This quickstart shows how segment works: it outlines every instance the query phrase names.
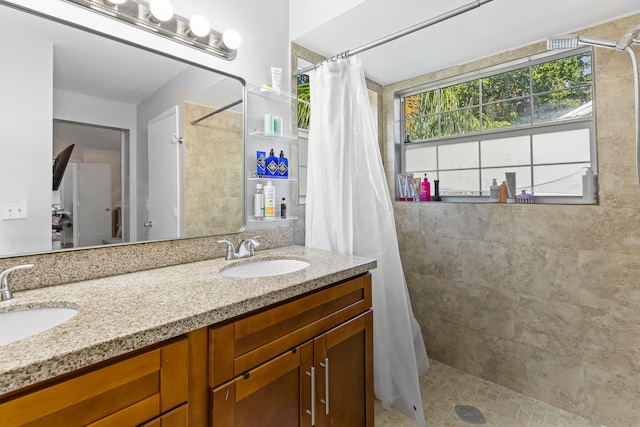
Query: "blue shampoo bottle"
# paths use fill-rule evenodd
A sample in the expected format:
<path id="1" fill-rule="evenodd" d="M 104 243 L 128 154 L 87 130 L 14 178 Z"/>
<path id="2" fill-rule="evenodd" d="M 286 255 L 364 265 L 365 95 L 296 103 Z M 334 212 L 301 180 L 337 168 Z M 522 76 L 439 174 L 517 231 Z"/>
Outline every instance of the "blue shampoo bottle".
<path id="1" fill-rule="evenodd" d="M 269 155 L 266 160 L 266 177 L 278 177 L 278 173 L 279 165 L 278 166 L 279 159 L 274 155 L 274 151 L 272 148 Z"/>
<path id="2" fill-rule="evenodd" d="M 278 170 L 278 174 L 280 178 L 287 178 L 288 176 L 288 160 L 284 155 L 283 150 L 281 150 L 279 154 Z"/>

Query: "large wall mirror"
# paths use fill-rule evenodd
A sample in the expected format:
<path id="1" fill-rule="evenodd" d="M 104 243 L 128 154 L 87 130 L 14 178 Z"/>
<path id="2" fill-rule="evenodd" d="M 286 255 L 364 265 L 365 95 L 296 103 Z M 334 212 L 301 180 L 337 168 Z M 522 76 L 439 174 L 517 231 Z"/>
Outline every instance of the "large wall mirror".
<path id="1" fill-rule="evenodd" d="M 243 228 L 244 88 L 243 80 L 27 12 L 0 2 L 0 115 L 3 126 L 0 147 L 0 257 L 141 241 L 170 239 L 238 232 Z"/>

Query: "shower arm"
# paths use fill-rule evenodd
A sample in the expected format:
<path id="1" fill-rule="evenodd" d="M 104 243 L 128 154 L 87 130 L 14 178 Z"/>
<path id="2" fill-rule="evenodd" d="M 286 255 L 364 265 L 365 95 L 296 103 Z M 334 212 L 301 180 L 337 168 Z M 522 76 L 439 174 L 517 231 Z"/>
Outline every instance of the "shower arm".
<path id="1" fill-rule="evenodd" d="M 547 49 L 551 50 L 558 49 L 574 48 L 580 45 L 588 45 L 613 49 L 619 51 L 624 51 L 628 52 L 631 58 L 633 71 L 634 91 L 635 127 L 636 174 L 638 186 L 640 187 L 640 86 L 638 74 L 638 62 L 634 51 L 631 47 L 632 44 L 640 44 L 640 39 L 636 39 L 640 33 L 640 24 L 625 34 L 624 38 L 618 42 L 582 36 L 568 36 L 557 38 L 551 38 L 547 40 Z"/>
<path id="2" fill-rule="evenodd" d="M 626 33 L 624 37 L 615 46 L 616 50 L 626 50 L 631 44 L 636 42 L 635 38 L 640 34 L 640 25 L 637 25 L 636 27 Z"/>

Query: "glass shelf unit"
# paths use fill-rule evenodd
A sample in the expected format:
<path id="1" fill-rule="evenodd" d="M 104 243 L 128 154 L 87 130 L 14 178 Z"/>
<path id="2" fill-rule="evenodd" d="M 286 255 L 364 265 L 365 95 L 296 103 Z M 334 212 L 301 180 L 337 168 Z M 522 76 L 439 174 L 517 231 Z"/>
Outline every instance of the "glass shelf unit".
<path id="1" fill-rule="evenodd" d="M 297 220 L 298 218 L 294 216 L 287 216 L 286 218 L 282 218 L 278 216 L 277 216 L 273 218 L 256 218 L 252 216 L 248 216 L 248 222 L 261 223 L 259 222 L 266 223 L 283 222 L 293 220 Z"/>
<path id="2" fill-rule="evenodd" d="M 285 177 L 278 177 L 270 176 L 262 175 L 264 176 L 259 176 L 254 172 L 250 173 L 248 177 L 248 181 L 263 181 L 274 180 L 279 182 L 284 181 L 298 181 L 298 178 L 293 176 Z"/>
<path id="3" fill-rule="evenodd" d="M 277 92 L 270 88 L 266 88 L 253 84 L 247 84 L 247 112 L 248 122 L 246 144 L 247 156 L 245 160 L 245 181 L 246 189 L 245 200 L 246 212 L 245 221 L 249 230 L 272 229 L 280 227 L 291 227 L 293 222 L 299 218 L 295 215 L 297 209 L 298 169 L 298 136 L 286 131 L 294 113 L 293 107 L 296 97 L 286 92 Z M 277 154 L 282 151 L 288 159 L 289 173 L 288 177 L 257 175 L 256 166 L 256 152 L 268 153 L 272 149 Z M 276 187 L 276 216 L 268 218 L 261 217 L 257 218 L 253 216 L 254 197 L 256 185 L 260 184 L 265 185 L 268 180 Z M 271 133 L 265 133 L 264 116 L 269 115 L 282 118 L 282 131 L 278 135 Z M 280 217 L 280 202 L 282 198 L 286 198 L 288 215 L 285 219 Z"/>
<path id="4" fill-rule="evenodd" d="M 296 95 L 286 92 L 282 91 L 278 92 L 270 87 L 259 86 L 254 84 L 248 83 L 247 88 L 248 92 L 254 94 L 262 96 L 271 99 L 284 102 L 290 102 L 297 99 Z"/>
<path id="5" fill-rule="evenodd" d="M 298 136 L 293 134 L 283 133 L 282 135 L 268 134 L 264 132 L 264 129 L 253 129 L 249 131 L 249 136 L 255 136 L 271 140 L 293 141 L 298 139 Z"/>

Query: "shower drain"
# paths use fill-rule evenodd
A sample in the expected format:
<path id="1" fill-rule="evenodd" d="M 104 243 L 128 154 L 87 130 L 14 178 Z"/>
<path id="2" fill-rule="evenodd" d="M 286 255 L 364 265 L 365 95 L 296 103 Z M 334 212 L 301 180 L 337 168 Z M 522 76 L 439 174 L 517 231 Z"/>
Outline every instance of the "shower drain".
<path id="1" fill-rule="evenodd" d="M 479 409 L 473 406 L 467 405 L 455 405 L 455 411 L 459 418 L 463 421 L 469 424 L 483 424 L 486 422 L 485 418 Z"/>

